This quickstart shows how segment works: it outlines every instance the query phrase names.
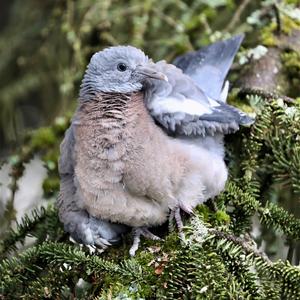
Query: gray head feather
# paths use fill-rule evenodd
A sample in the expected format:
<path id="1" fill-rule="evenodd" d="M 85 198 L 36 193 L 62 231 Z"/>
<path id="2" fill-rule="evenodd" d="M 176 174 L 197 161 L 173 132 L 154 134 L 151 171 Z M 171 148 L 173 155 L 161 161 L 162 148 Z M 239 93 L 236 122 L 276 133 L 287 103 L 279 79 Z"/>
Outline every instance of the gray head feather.
<path id="1" fill-rule="evenodd" d="M 144 78 L 141 73 L 135 71 L 138 66 L 146 65 L 150 62 L 147 56 L 140 50 L 131 46 L 117 46 L 115 47 L 111 47 L 99 52 L 95 53 L 92 57 L 88 66 L 82 82 L 80 93 L 80 99 L 87 100 L 94 94 L 98 92 L 117 92 L 126 93 L 141 90 L 142 84 Z"/>

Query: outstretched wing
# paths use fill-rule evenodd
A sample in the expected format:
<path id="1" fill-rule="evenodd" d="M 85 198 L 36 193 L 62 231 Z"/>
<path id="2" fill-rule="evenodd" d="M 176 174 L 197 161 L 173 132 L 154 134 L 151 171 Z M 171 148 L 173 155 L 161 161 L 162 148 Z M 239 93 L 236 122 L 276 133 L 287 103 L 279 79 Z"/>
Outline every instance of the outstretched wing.
<path id="1" fill-rule="evenodd" d="M 205 58 L 197 67 L 193 66 L 193 62 L 197 64 L 197 58 L 191 54 L 182 57 L 177 61 L 188 74 L 185 74 L 178 68 L 163 61 L 156 63 L 156 67 L 158 71 L 164 73 L 168 78 L 168 82 L 155 80 L 146 90 L 145 94 L 146 104 L 152 117 L 170 134 L 191 135 L 201 135 L 199 136 L 213 135 L 217 133 L 227 134 L 238 130 L 239 125 L 246 125 L 250 124 L 254 121 L 241 111 L 225 103 L 223 98 L 222 91 L 223 82 L 232 62 L 234 55 L 238 48 L 235 48 L 234 53 L 230 52 L 231 58 L 229 64 L 220 64 L 220 71 L 215 64 L 214 68 L 207 68 L 207 79 L 203 79 L 203 68 L 214 65 L 211 53 L 207 54 L 208 63 L 206 65 Z M 226 44 L 225 51 L 230 45 Z M 215 50 L 215 55 L 220 53 Z M 204 53 L 208 53 L 206 47 Z M 200 52 L 194 52 L 199 56 Z M 187 58 L 192 57 L 190 62 Z M 203 89 L 200 85 L 198 84 L 203 84 Z M 215 94 L 217 97 L 210 96 Z M 219 42 L 218 45 L 224 45 Z M 223 55 L 224 60 L 226 55 Z M 212 47 L 217 49 L 219 47 Z"/>

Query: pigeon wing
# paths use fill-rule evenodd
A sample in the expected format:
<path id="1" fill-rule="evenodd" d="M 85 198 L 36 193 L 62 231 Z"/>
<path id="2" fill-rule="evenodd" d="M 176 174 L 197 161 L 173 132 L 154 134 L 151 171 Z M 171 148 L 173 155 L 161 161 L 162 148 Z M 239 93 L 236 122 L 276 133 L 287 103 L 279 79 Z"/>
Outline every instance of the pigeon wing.
<path id="1" fill-rule="evenodd" d="M 191 77 L 185 74 L 179 69 L 173 65 L 161 61 L 156 64 L 157 71 L 164 73 L 168 78 L 168 82 L 164 81 L 153 80 L 145 90 L 145 97 L 146 105 L 150 113 L 157 123 L 165 129 L 171 135 L 177 134 L 190 136 L 191 135 L 200 136 L 213 135 L 217 133 L 225 134 L 234 132 L 239 129 L 239 125 L 246 125 L 250 124 L 254 121 L 241 111 L 219 100 L 209 97 L 197 84 Z"/>
<path id="2" fill-rule="evenodd" d="M 224 41 L 220 41 L 202 48 L 198 51 L 190 52 L 176 58 L 173 62 L 173 64 L 182 70 L 186 74 L 190 76 L 205 93 L 205 94 L 214 99 L 220 99 L 225 79 L 232 64 L 234 58 L 245 35 L 238 35 Z"/>

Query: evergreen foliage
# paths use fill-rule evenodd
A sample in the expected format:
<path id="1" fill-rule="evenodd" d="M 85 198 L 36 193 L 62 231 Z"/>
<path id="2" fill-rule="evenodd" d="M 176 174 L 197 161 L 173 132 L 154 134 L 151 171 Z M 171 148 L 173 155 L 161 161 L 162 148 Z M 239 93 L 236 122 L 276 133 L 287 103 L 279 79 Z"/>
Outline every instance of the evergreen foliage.
<path id="1" fill-rule="evenodd" d="M 130 236 L 125 236 L 123 243 L 102 252 L 97 249 L 72 243 L 59 222 L 56 209 L 51 202 L 46 208 L 36 209 L 13 228 L 6 231 L 0 243 L 0 299 L 178 299 L 300 299 L 300 270 L 299 265 L 300 211 L 292 208 L 299 204 L 300 186 L 300 108 L 299 69 L 299 51 L 294 47 L 283 47 L 280 58 L 290 83 L 284 90 L 289 92 L 284 96 L 255 89 L 232 90 L 230 96 L 230 102 L 257 116 L 255 124 L 226 139 L 228 163 L 230 175 L 225 191 L 215 199 L 213 203 L 197 206 L 194 215 L 185 220 L 185 239 L 180 240 L 176 232 L 167 233 L 162 241 L 142 241 L 141 247 L 134 258 L 129 257 Z M 132 0 L 128 1 L 126 10 L 123 1 L 80 1 L 30 1 L 16 30 L 30 21 L 37 25 L 15 38 L 11 51 L 5 50 L 0 63 L 0 74 L 7 72 L 8 76 L 0 85 L 2 114 L 7 115 L 11 108 L 10 102 L 17 104 L 19 95 L 31 95 L 32 91 L 43 94 L 40 102 L 47 102 L 48 97 L 57 97 L 57 101 L 66 102 L 75 97 L 75 91 L 89 55 L 104 45 L 127 42 L 143 48 L 153 57 L 171 59 L 178 54 L 227 35 L 221 32 L 223 25 L 229 23 L 225 31 L 233 33 L 237 24 L 250 33 L 245 47 L 252 47 L 260 42 L 269 47 L 281 48 L 280 39 L 276 32 L 280 28 L 284 37 L 291 37 L 293 30 L 300 29 L 300 17 L 294 16 L 296 1 L 263 1 L 262 6 L 255 1 L 248 3 L 251 14 L 246 15 L 243 6 L 238 6 L 232 1 L 149 1 L 143 2 Z M 56 118 L 51 126 L 42 127 L 28 134 L 18 152 L 7 160 L 12 168 L 12 198 L 7 209 L 12 206 L 18 181 L 24 171 L 24 165 L 38 152 L 48 171 L 43 187 L 46 196 L 57 195 L 59 182 L 57 168 L 58 146 L 69 123 L 71 113 L 67 113 L 62 117 Z M 288 247 L 288 255 L 279 259 L 266 241 L 267 237 L 284 240 Z M 46 45 L 39 45 L 38 56 L 30 57 L 35 44 L 29 45 L 22 57 L 18 48 L 28 39 L 32 39 L 41 34 Z M 17 60 L 20 72 L 16 78 L 8 71 L 11 60 Z M 13 23 L 18 16 L 17 11 L 24 6 L 17 0 L 13 4 Z M 0 46 L 13 33 L 9 27 L 0 40 Z M 248 60 L 249 49 L 243 49 L 239 57 L 240 61 Z M 241 66 L 237 65 L 232 75 L 232 80 L 239 76 Z M 222 10 L 225 16 L 221 21 L 216 17 Z M 276 17 L 278 13 L 282 16 L 280 26 Z M 253 233 L 254 228 L 259 229 L 259 236 Z M 251 68 L 251 63 L 241 68 Z M 62 46 L 57 54 L 58 43 Z M 56 105 L 52 102 L 43 105 Z M 26 243 L 30 236 L 31 244 Z M 199 39 L 199 30 L 203 33 Z M 172 30 L 174 37 L 169 37 Z M 161 34 L 157 36 L 158 28 Z"/>

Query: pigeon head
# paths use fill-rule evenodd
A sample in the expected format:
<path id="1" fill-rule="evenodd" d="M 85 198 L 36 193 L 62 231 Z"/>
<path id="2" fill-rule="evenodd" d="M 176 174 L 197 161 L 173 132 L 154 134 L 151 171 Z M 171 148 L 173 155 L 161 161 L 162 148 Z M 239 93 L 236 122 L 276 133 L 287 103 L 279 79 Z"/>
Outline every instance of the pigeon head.
<path id="1" fill-rule="evenodd" d="M 81 85 L 80 98 L 85 99 L 98 92 L 128 93 L 141 90 L 146 82 L 153 79 L 160 80 L 167 80 L 166 76 L 155 69 L 155 64 L 140 50 L 131 46 L 117 46 L 108 48 L 93 55 L 87 68 Z"/>

